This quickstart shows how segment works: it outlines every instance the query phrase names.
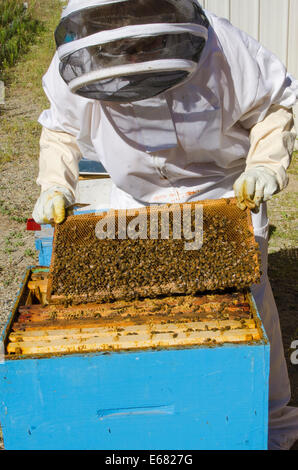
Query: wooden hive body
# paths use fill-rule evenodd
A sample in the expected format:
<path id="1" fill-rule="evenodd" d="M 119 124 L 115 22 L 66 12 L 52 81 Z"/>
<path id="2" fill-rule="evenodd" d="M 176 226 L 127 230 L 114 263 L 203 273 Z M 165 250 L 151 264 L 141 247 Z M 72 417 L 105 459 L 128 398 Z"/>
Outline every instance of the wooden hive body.
<path id="1" fill-rule="evenodd" d="M 215 315 L 215 309 L 220 303 L 219 298 L 202 296 L 195 297 L 199 304 L 195 312 L 189 309 L 190 303 L 184 302 L 184 312 L 157 310 L 149 315 L 142 300 L 120 306 L 116 319 L 109 306 L 99 305 L 100 312 L 92 305 L 83 305 L 83 319 L 78 306 L 39 306 L 35 297 L 44 294 L 46 283 L 35 286 L 41 271 L 37 268 L 28 270 L 2 338 L 5 349 L 4 361 L 0 365 L 1 398 L 0 417 L 6 449 L 239 449 L 267 449 L 269 346 L 254 304 L 249 294 L 237 294 L 232 302 Z M 244 305 L 242 311 L 237 304 L 237 295 L 242 304 L 249 303 L 249 313 Z M 82 342 L 91 339 L 90 350 L 82 347 Z M 229 299 L 222 294 L 221 300 Z M 71 338 L 73 343 L 65 344 Z"/>

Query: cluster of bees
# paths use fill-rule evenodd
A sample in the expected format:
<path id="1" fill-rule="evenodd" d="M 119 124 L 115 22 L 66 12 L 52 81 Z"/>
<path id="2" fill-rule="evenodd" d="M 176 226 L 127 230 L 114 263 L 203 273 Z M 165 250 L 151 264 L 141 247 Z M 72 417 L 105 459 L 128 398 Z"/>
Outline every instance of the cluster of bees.
<path id="1" fill-rule="evenodd" d="M 87 227 L 83 230 L 74 217 L 73 222 L 61 224 L 56 230 L 54 258 L 51 267 L 51 295 L 74 297 L 82 302 L 105 301 L 120 299 L 132 299 L 177 293 L 192 294 L 209 291 L 221 291 L 232 288 L 238 291 L 260 281 L 259 256 L 258 246 L 254 241 L 253 235 L 244 219 L 235 225 L 235 220 L 213 210 L 204 212 L 203 246 L 198 250 L 189 251 L 185 250 L 185 238 L 173 239 L 173 217 L 170 215 L 169 239 L 150 239 L 150 229 L 148 224 L 148 239 L 117 239 L 112 239 L 98 240 L 95 234 L 96 220 L 86 218 Z M 195 231 L 194 213 L 190 230 Z M 162 229 L 159 223 L 159 235 Z"/>

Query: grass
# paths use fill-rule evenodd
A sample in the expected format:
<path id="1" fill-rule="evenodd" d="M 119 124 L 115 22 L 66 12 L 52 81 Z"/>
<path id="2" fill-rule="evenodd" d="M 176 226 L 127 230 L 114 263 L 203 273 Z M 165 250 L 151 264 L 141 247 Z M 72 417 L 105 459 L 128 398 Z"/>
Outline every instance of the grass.
<path id="1" fill-rule="evenodd" d="M 3 164 L 23 156 L 38 158 L 40 128 L 37 119 L 42 110 L 49 106 L 41 85 L 41 80 L 49 65 L 55 50 L 55 45 L 53 32 L 60 19 L 62 5 L 59 0 L 34 0 L 35 15 L 43 23 L 43 30 L 37 32 L 34 39 L 35 43 L 31 45 L 29 51 L 12 67 L 5 69 L 4 74 L 7 101 L 11 104 L 7 107 L 0 108 L 0 169 Z"/>
<path id="2" fill-rule="evenodd" d="M 31 249 L 27 249 L 24 251 L 24 255 L 28 257 L 34 257 L 36 254 L 36 252 Z"/>
<path id="3" fill-rule="evenodd" d="M 29 44 L 35 41 L 36 35 L 43 30 L 43 23 L 36 18 L 35 5 L 36 1 L 31 1 L 29 5 L 26 6 L 22 0 L 2 0 L 0 4 L 0 78 L 2 78 L 3 72 L 7 67 L 11 66 L 16 62 L 20 55 L 28 50 Z"/>
<path id="4" fill-rule="evenodd" d="M 25 242 L 23 240 L 24 233 L 20 231 L 11 231 L 4 239 L 4 253 L 9 254 L 16 252 L 19 248 L 25 246 Z"/>
<path id="5" fill-rule="evenodd" d="M 270 228 L 270 233 L 269 252 L 272 253 L 281 249 L 288 250 L 297 247 L 298 241 L 297 221 L 298 217 L 298 194 L 297 187 L 298 165 L 298 152 L 294 152 L 291 166 L 288 171 L 290 178 L 290 182 L 288 188 L 272 198 L 268 205 L 269 206 Z"/>
<path id="6" fill-rule="evenodd" d="M 8 216 L 8 217 L 10 221 L 14 221 L 20 223 L 24 223 L 27 221 L 27 217 L 23 217 L 19 215 L 19 209 L 15 207 L 10 205 L 8 201 L 0 200 L 0 215 L 4 216 Z"/>
<path id="7" fill-rule="evenodd" d="M 298 157 L 298 151 L 294 151 L 293 154 L 292 162 L 290 168 L 288 169 L 288 173 L 295 176 L 298 176 L 298 163 L 297 165 Z M 298 142 L 298 137 L 297 140 Z M 298 117 L 297 118 L 298 120 Z"/>

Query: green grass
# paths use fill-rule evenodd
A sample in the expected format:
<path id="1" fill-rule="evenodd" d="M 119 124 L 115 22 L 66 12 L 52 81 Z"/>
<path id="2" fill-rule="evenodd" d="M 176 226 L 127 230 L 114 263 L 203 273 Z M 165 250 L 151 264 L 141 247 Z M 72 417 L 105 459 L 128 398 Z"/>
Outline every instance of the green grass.
<path id="1" fill-rule="evenodd" d="M 41 84 L 42 75 L 46 72 L 55 51 L 54 31 L 60 19 L 62 8 L 62 2 L 58 0 L 34 0 L 35 10 L 35 15 L 39 18 L 43 25 L 43 30 L 35 35 L 35 44 L 31 45 L 30 49 L 26 55 L 20 60 L 16 66 L 7 70 L 6 77 L 12 91 L 21 86 L 24 86 L 20 91 L 30 92 L 32 98 L 41 98 L 43 95 Z"/>
<path id="2" fill-rule="evenodd" d="M 9 233 L 9 235 L 4 238 L 4 253 L 9 254 L 10 254 L 17 251 L 19 247 L 21 247 L 25 246 L 25 242 L 23 240 L 24 233 L 20 231 L 13 231 Z"/>
<path id="3" fill-rule="evenodd" d="M 298 163 L 297 165 L 298 159 L 298 151 L 295 151 L 293 154 L 292 163 L 288 171 L 288 173 L 293 175 L 298 176 Z"/>
<path id="4" fill-rule="evenodd" d="M 6 68 L 3 73 L 6 87 L 6 96 L 7 106 L 0 108 L 0 166 L 23 156 L 28 157 L 38 158 L 39 148 L 40 127 L 37 121 L 39 115 L 49 104 L 42 88 L 42 76 L 48 69 L 55 50 L 54 31 L 59 21 L 62 9 L 62 3 L 58 0 L 34 0 L 34 7 L 35 15 L 43 25 L 43 30 L 35 34 L 34 43 L 29 48 L 27 53 L 21 57 L 14 66 Z"/>
<path id="5" fill-rule="evenodd" d="M 30 43 L 34 42 L 37 34 L 39 34 L 43 29 L 43 23 L 35 17 L 35 1 L 31 2 L 28 8 L 24 8 L 24 2 L 20 0 L 2 0 L 0 4 L 0 78 L 2 80 L 3 70 L 11 66 L 16 62 L 20 55 L 28 50 Z"/>
<path id="6" fill-rule="evenodd" d="M 268 204 L 271 229 L 270 233 L 271 233 L 269 244 L 269 251 L 274 252 L 283 249 L 297 248 L 298 238 L 297 224 L 298 218 L 298 193 L 297 189 L 298 161 L 298 152 L 294 152 L 292 162 L 288 172 L 290 178 L 290 182 L 288 188 L 272 198 Z"/>
<path id="7" fill-rule="evenodd" d="M 24 255 L 28 257 L 32 257 L 36 256 L 36 252 L 31 249 L 27 249 L 24 251 Z"/>
<path id="8" fill-rule="evenodd" d="M 0 200 L 0 215 L 9 217 L 9 220 L 24 224 L 27 220 L 27 217 L 23 217 L 19 215 L 19 209 L 10 206 L 8 201 Z"/>

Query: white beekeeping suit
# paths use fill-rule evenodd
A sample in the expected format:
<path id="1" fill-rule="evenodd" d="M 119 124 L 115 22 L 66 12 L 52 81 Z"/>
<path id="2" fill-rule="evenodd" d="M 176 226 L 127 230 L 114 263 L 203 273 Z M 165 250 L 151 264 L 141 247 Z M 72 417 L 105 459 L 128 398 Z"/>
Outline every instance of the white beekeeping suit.
<path id="1" fill-rule="evenodd" d="M 92 0 L 84 2 L 74 1 L 70 3 L 56 32 L 58 50 L 43 80 L 43 86 L 51 104 L 50 109 L 43 112 L 38 120 L 42 125 L 39 183 L 43 192 L 32 214 L 39 223 L 63 212 L 63 206 L 73 202 L 78 175 L 78 163 L 81 156 L 101 161 L 113 180 L 112 208 L 131 208 L 152 204 L 183 202 L 234 196 L 233 184 L 243 206 L 255 207 L 261 203 L 259 212 L 253 214 L 255 235 L 262 252 L 262 283 L 253 287 L 253 293 L 271 345 L 269 449 L 289 449 L 298 438 L 298 409 L 287 406 L 290 399 L 290 387 L 283 349 L 278 314 L 267 275 L 267 255 L 268 223 L 265 201 L 287 185 L 287 171 L 295 137 L 291 108 L 298 99 L 298 83 L 289 75 L 277 58 L 249 36 L 235 28 L 227 21 L 206 12 L 207 19 L 195 0 L 162 0 L 158 5 L 167 3 L 171 8 L 160 13 L 159 22 L 150 15 L 139 17 L 137 7 L 142 11 L 142 0 Z M 129 6 L 133 2 L 133 15 L 111 15 L 106 25 L 99 19 L 108 15 L 94 16 L 92 8 Z M 147 47 L 148 38 L 154 41 L 154 47 Z"/>

